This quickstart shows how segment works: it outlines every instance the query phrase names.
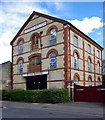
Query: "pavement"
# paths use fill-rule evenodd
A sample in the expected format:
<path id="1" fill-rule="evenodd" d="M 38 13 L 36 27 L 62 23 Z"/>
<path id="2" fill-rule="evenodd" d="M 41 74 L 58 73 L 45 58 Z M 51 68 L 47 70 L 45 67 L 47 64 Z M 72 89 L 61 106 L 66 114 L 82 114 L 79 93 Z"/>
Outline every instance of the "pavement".
<path id="1" fill-rule="evenodd" d="M 86 118 L 94 118 L 95 120 L 100 118 L 104 118 L 105 116 L 105 109 L 103 104 L 101 103 L 95 103 L 79 102 L 73 102 L 62 104 L 64 103 L 57 104 L 53 104 L 31 103 L 17 102 L 3 101 L 2 104 L 1 109 L 2 107 L 2 117 L 5 118 L 78 118 L 86 120 Z"/>

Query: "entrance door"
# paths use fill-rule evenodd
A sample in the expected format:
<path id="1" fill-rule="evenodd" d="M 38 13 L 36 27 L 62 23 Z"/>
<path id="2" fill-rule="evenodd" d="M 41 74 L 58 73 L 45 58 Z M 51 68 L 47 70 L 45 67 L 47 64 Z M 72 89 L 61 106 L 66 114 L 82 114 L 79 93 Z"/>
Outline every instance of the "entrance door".
<path id="1" fill-rule="evenodd" d="M 30 76 L 26 78 L 26 84 L 27 90 L 41 89 L 47 89 L 47 75 L 40 75 L 36 76 Z"/>

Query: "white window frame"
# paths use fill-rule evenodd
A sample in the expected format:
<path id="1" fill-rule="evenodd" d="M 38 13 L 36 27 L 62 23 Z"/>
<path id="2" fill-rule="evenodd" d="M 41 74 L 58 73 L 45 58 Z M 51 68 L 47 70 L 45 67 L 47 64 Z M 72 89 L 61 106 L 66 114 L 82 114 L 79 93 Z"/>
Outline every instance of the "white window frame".
<path id="1" fill-rule="evenodd" d="M 49 36 L 49 44 L 51 45 L 55 45 L 56 43 L 56 29 L 52 28 L 50 31 Z"/>
<path id="2" fill-rule="evenodd" d="M 50 69 L 55 69 L 57 67 L 57 63 L 56 54 L 55 52 L 51 52 L 49 55 L 49 65 Z"/>

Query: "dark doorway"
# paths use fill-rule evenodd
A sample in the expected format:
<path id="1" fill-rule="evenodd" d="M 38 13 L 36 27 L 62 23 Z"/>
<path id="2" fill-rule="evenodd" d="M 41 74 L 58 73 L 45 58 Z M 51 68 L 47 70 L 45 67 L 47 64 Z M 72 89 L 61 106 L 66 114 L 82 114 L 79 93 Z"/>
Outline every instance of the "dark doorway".
<path id="1" fill-rule="evenodd" d="M 40 75 L 36 76 L 28 76 L 26 79 L 26 84 L 27 90 L 41 89 L 47 89 L 47 75 Z"/>

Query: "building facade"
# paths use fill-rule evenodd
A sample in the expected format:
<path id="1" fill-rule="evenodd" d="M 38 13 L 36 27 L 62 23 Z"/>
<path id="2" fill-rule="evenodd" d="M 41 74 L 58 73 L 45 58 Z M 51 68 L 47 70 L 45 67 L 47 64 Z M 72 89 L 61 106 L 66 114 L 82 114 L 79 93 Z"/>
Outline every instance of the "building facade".
<path id="1" fill-rule="evenodd" d="M 0 65 L 0 89 L 11 89 L 11 76 L 12 72 L 11 67 L 12 69 L 12 63 L 10 61 L 6 61 L 8 62 L 5 62 L 1 64 Z"/>
<path id="2" fill-rule="evenodd" d="M 105 74 L 105 60 L 103 60 L 102 63 L 102 72 L 104 76 Z"/>
<path id="3" fill-rule="evenodd" d="M 103 48 L 90 38 L 70 23 L 64 20 L 47 15 L 40 13 L 34 11 L 24 24 L 11 42 L 12 48 L 12 88 L 15 89 L 26 89 L 24 90 L 39 89 L 60 88 L 66 88 L 67 86 L 67 82 L 70 81 L 79 85 L 86 86 L 96 86 L 101 84 L 102 82 L 102 52 Z"/>

